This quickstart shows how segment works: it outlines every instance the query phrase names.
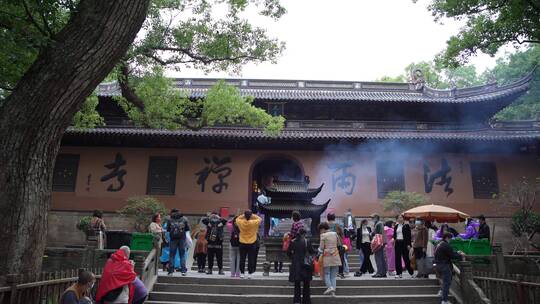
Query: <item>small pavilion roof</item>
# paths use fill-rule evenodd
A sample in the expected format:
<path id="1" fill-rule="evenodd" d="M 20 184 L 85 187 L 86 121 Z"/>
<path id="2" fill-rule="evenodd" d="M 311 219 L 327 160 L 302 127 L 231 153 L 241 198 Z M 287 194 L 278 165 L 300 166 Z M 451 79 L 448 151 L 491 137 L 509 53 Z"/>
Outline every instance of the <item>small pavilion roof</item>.
<path id="1" fill-rule="evenodd" d="M 429 103 L 445 103 L 462 104 L 495 101 L 522 94 L 528 89 L 533 75 L 533 70 L 525 76 L 511 83 L 499 86 L 496 82 L 474 87 L 442 90 L 433 89 L 426 86 L 419 88 L 413 83 L 362 82 L 348 81 L 285 80 L 251 79 L 225 79 L 226 83 L 238 87 L 242 96 L 252 96 L 256 99 L 270 101 L 297 102 L 325 101 L 364 102 Z M 209 88 L 220 79 L 194 79 L 178 78 L 173 80 L 176 87 L 187 90 L 191 98 L 201 98 L 205 96 Z M 99 84 L 97 96 L 120 96 L 120 88 L 116 82 Z"/>
<path id="2" fill-rule="evenodd" d="M 266 195 L 272 198 L 273 201 L 278 200 L 281 198 L 297 198 L 301 197 L 305 199 L 310 200 L 318 195 L 322 189 L 324 184 L 317 188 L 308 188 L 308 184 L 303 181 L 277 181 L 273 183 L 272 187 L 265 187 Z"/>
<path id="3" fill-rule="evenodd" d="M 326 203 L 318 205 L 317 204 L 300 202 L 292 202 L 282 203 L 276 204 L 273 202 L 267 205 L 261 205 L 259 206 L 261 213 L 269 215 L 278 215 L 289 216 L 294 211 L 299 211 L 303 218 L 314 216 L 320 216 L 327 208 L 330 202 L 330 198 Z"/>

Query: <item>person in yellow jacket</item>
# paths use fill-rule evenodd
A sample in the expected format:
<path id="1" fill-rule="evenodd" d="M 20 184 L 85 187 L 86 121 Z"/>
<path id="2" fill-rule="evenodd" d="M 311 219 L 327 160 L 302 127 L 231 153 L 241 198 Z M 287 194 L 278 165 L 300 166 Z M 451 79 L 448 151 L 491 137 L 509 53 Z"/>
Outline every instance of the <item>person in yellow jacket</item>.
<path id="1" fill-rule="evenodd" d="M 244 214 L 237 217 L 235 222 L 240 231 L 239 238 L 240 266 L 241 278 L 244 278 L 246 257 L 247 255 L 248 263 L 248 273 L 247 278 L 251 280 L 252 274 L 256 271 L 257 249 L 256 251 L 257 234 L 262 219 L 258 216 L 253 214 L 251 210 L 246 210 Z"/>

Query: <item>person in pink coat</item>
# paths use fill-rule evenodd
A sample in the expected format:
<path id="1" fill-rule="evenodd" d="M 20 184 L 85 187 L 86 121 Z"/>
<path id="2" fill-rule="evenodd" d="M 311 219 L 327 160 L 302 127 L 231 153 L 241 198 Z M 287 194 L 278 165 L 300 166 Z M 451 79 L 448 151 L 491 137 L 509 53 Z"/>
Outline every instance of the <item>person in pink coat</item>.
<path id="1" fill-rule="evenodd" d="M 393 224 L 393 222 L 388 220 L 385 224 L 384 231 L 386 235 L 387 240 L 387 244 L 385 248 L 386 252 L 388 270 L 391 274 L 392 276 L 396 269 L 395 264 L 394 240 L 393 237 L 394 233 Z"/>

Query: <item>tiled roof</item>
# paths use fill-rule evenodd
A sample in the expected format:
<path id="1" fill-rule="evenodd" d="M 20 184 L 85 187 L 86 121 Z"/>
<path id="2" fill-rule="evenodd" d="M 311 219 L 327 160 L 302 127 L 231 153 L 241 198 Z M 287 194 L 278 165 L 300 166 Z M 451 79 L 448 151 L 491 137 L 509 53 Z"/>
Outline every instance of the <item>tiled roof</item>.
<path id="1" fill-rule="evenodd" d="M 315 101 L 384 102 L 441 103 L 470 103 L 497 100 L 523 93 L 528 89 L 533 72 L 520 79 L 508 85 L 499 86 L 495 83 L 475 87 L 459 89 L 439 90 L 424 87 L 418 90 L 413 83 L 356 82 L 334 81 L 265 80 L 233 79 L 225 79 L 226 82 L 239 88 L 241 95 L 246 96 L 252 96 L 256 99 L 271 101 L 283 101 L 292 102 Z M 192 98 L 200 98 L 205 96 L 209 88 L 216 83 L 219 79 L 175 79 L 174 83 L 179 88 L 187 90 Z M 120 90 L 117 84 L 113 82 L 98 85 L 98 96 L 113 96 L 120 95 Z"/>
<path id="2" fill-rule="evenodd" d="M 540 139 L 540 129 L 524 130 L 506 130 L 489 128 L 469 131 L 463 130 L 458 131 L 408 130 L 376 130 L 354 129 L 324 129 L 308 128 L 284 129 L 277 137 L 269 136 L 263 130 L 245 127 L 216 127 L 212 128 L 205 128 L 198 131 L 182 130 L 173 131 L 158 129 L 134 128 L 109 128 L 79 129 L 69 128 L 66 132 L 65 137 L 72 138 L 96 138 L 129 139 L 135 138 L 148 140 L 152 139 L 163 140 L 208 140 L 237 141 L 242 140 L 272 142 L 304 141 L 347 140 L 363 139 L 386 140 L 432 140 L 455 141 L 524 141 Z"/>
<path id="3" fill-rule="evenodd" d="M 302 213 L 315 213 L 322 214 L 326 209 L 330 201 L 329 199 L 326 203 L 319 205 L 314 204 L 310 203 L 309 204 L 295 203 L 273 203 L 266 205 L 260 205 L 259 207 L 264 214 L 266 210 L 267 211 L 272 212 L 289 213 L 289 215 L 293 211 L 299 211 Z"/>
<path id="4" fill-rule="evenodd" d="M 308 184 L 302 181 L 278 181 L 273 183 L 273 186 L 266 189 L 272 192 L 279 193 L 319 193 L 322 187 L 316 188 L 308 188 Z"/>

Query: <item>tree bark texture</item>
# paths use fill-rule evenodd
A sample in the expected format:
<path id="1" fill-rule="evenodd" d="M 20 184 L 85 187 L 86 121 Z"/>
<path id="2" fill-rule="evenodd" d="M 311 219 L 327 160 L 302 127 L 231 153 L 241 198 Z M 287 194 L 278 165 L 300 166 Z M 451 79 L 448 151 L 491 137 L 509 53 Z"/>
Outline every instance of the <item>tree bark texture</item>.
<path id="1" fill-rule="evenodd" d="M 47 214 L 50 207 L 53 168 L 63 134 L 86 98 L 107 75 L 126 52 L 144 22 L 150 0 L 82 0 L 66 25 L 47 48 L 42 50 L 35 61 L 0 108 L 0 275 L 11 273 L 36 273 L 40 271 L 47 233 Z"/>

